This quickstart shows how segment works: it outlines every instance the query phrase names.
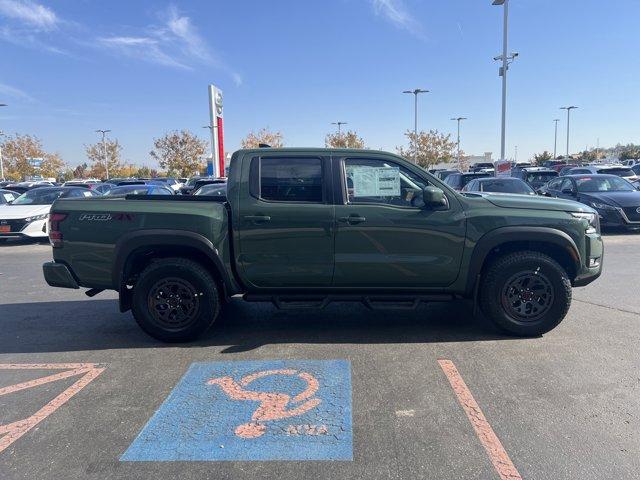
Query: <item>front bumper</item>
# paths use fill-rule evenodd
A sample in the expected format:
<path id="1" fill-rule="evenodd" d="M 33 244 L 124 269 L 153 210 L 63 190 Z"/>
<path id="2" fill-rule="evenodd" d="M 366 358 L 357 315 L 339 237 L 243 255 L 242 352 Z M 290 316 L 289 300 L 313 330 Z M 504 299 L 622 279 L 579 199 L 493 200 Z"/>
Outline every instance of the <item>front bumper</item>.
<path id="1" fill-rule="evenodd" d="M 49 286 L 66 288 L 79 289 L 79 285 L 68 266 L 62 263 L 52 262 L 47 262 L 43 264 L 43 273 L 45 279 Z"/>
<path id="2" fill-rule="evenodd" d="M 588 285 L 599 277 L 602 272 L 604 256 L 604 246 L 602 238 L 599 233 L 585 235 L 585 254 L 584 263 L 574 279 L 573 284 L 574 287 L 580 287 Z"/>
<path id="3" fill-rule="evenodd" d="M 596 209 L 598 213 L 601 226 L 604 228 L 617 228 L 640 229 L 640 221 L 630 219 L 624 209 L 620 208 L 615 208 L 615 210 L 610 210 Z"/>
<path id="4" fill-rule="evenodd" d="M 45 238 L 48 236 L 47 227 L 47 219 L 37 220 L 27 223 L 22 220 L 8 220 L 9 226 L 12 231 L 6 232 L 0 232 L 0 238 Z"/>

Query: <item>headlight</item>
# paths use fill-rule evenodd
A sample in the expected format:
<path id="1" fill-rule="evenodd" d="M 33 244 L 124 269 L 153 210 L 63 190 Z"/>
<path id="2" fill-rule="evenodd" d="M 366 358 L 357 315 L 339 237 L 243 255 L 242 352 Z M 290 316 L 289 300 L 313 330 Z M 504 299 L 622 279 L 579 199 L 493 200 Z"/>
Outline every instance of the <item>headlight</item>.
<path id="1" fill-rule="evenodd" d="M 43 220 L 47 218 L 48 217 L 48 213 L 44 213 L 46 214 L 42 214 L 25 218 L 25 222 L 30 222 L 39 220 Z"/>
<path id="2" fill-rule="evenodd" d="M 595 208 L 601 210 L 611 211 L 615 211 L 617 209 L 614 207 L 606 204 L 594 202 L 590 202 L 590 205 Z"/>
<path id="3" fill-rule="evenodd" d="M 596 213 L 571 212 L 571 215 L 575 218 L 581 219 L 586 221 L 587 225 L 586 226 L 586 233 L 588 234 L 593 233 L 597 233 L 598 229 L 598 217 Z"/>

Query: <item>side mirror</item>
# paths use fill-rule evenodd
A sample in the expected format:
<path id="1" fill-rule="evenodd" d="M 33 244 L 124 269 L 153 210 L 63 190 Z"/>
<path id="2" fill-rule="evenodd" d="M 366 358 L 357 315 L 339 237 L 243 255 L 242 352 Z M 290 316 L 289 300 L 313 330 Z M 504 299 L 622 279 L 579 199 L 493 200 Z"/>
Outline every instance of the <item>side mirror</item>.
<path id="1" fill-rule="evenodd" d="M 568 188 L 564 189 L 562 189 L 561 193 L 568 195 L 575 195 L 575 193 L 572 189 Z"/>
<path id="2" fill-rule="evenodd" d="M 422 191 L 422 199 L 424 203 L 425 208 L 436 208 L 443 207 L 447 206 L 447 200 L 443 190 L 439 188 L 431 186 L 426 186 Z"/>

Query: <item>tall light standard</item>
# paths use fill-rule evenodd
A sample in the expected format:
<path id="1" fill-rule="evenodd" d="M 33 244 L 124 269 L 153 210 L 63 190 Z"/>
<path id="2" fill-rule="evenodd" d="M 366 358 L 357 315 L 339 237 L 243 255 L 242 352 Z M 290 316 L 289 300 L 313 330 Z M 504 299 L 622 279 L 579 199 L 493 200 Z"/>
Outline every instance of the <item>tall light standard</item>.
<path id="1" fill-rule="evenodd" d="M 460 127 L 461 121 L 468 119 L 465 117 L 457 117 L 450 120 L 455 121 L 457 121 L 457 158 L 458 168 L 461 172 L 460 148 Z"/>
<path id="2" fill-rule="evenodd" d="M 417 88 L 413 90 L 406 90 L 402 93 L 409 94 L 414 94 L 414 163 L 417 163 L 418 145 L 418 129 L 417 125 L 418 119 L 418 95 L 422 93 L 429 93 L 429 90 Z"/>
<path id="3" fill-rule="evenodd" d="M 569 157 L 570 141 L 570 114 L 571 110 L 579 108 L 576 106 L 568 106 L 566 107 L 562 107 L 559 109 L 568 111 L 567 112 L 567 140 L 566 151 L 566 155 L 567 161 Z"/>
<path id="4" fill-rule="evenodd" d="M 502 78 L 502 109 L 501 132 L 501 160 L 505 160 L 506 150 L 506 110 L 507 88 L 507 72 L 510 64 L 519 54 L 516 52 L 508 54 L 508 12 L 509 0 L 493 0 L 492 5 L 503 6 L 503 51 L 502 55 L 494 57 L 494 61 L 501 61 L 502 65 L 499 70 L 499 74 Z"/>
<path id="5" fill-rule="evenodd" d="M 109 178 L 108 163 L 106 145 L 105 141 L 105 137 L 107 133 L 111 132 L 111 130 L 107 130 L 99 129 L 95 133 L 100 133 L 102 136 L 102 140 L 103 150 L 105 169 L 106 179 L 108 180 Z"/>
<path id="6" fill-rule="evenodd" d="M 558 126 L 558 121 L 559 123 L 560 119 L 554 119 L 555 126 L 554 145 L 554 161 L 557 157 L 557 138 Z"/>
<path id="7" fill-rule="evenodd" d="M 349 122 L 336 121 L 338 122 L 333 122 L 330 124 L 338 126 L 337 127 L 338 133 L 338 137 L 342 136 L 341 135 L 341 126 L 343 125 L 347 125 L 348 123 Z"/>
<path id="8" fill-rule="evenodd" d="M 4 180 L 4 171 L 2 153 L 2 148 L 0 144 L 0 180 Z M 5 107 L 9 105 L 2 103 L 1 104 L 0 102 L 0 107 Z M 4 135 L 0 130 L 0 136 L 4 136 Z"/>

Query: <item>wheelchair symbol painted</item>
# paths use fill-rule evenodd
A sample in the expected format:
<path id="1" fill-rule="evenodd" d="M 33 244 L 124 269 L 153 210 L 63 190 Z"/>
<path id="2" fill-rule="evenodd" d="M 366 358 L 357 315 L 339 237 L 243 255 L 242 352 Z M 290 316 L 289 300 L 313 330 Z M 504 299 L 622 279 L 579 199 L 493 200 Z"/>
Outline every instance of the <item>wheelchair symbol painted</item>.
<path id="1" fill-rule="evenodd" d="M 314 397 L 319 388 L 319 382 L 314 376 L 306 372 L 290 369 L 271 370 L 261 371 L 244 376 L 237 382 L 232 378 L 228 376 L 210 379 L 206 384 L 213 385 L 218 385 L 227 396 L 234 400 L 244 400 L 261 402 L 252 415 L 251 422 L 239 425 L 234 432 L 236 436 L 247 439 L 260 437 L 266 432 L 265 422 L 277 420 L 301 415 L 313 409 L 321 403 L 320 399 Z M 275 392 L 261 392 L 244 389 L 257 379 L 275 375 L 296 376 L 306 382 L 306 389 L 293 397 L 287 393 Z"/>

